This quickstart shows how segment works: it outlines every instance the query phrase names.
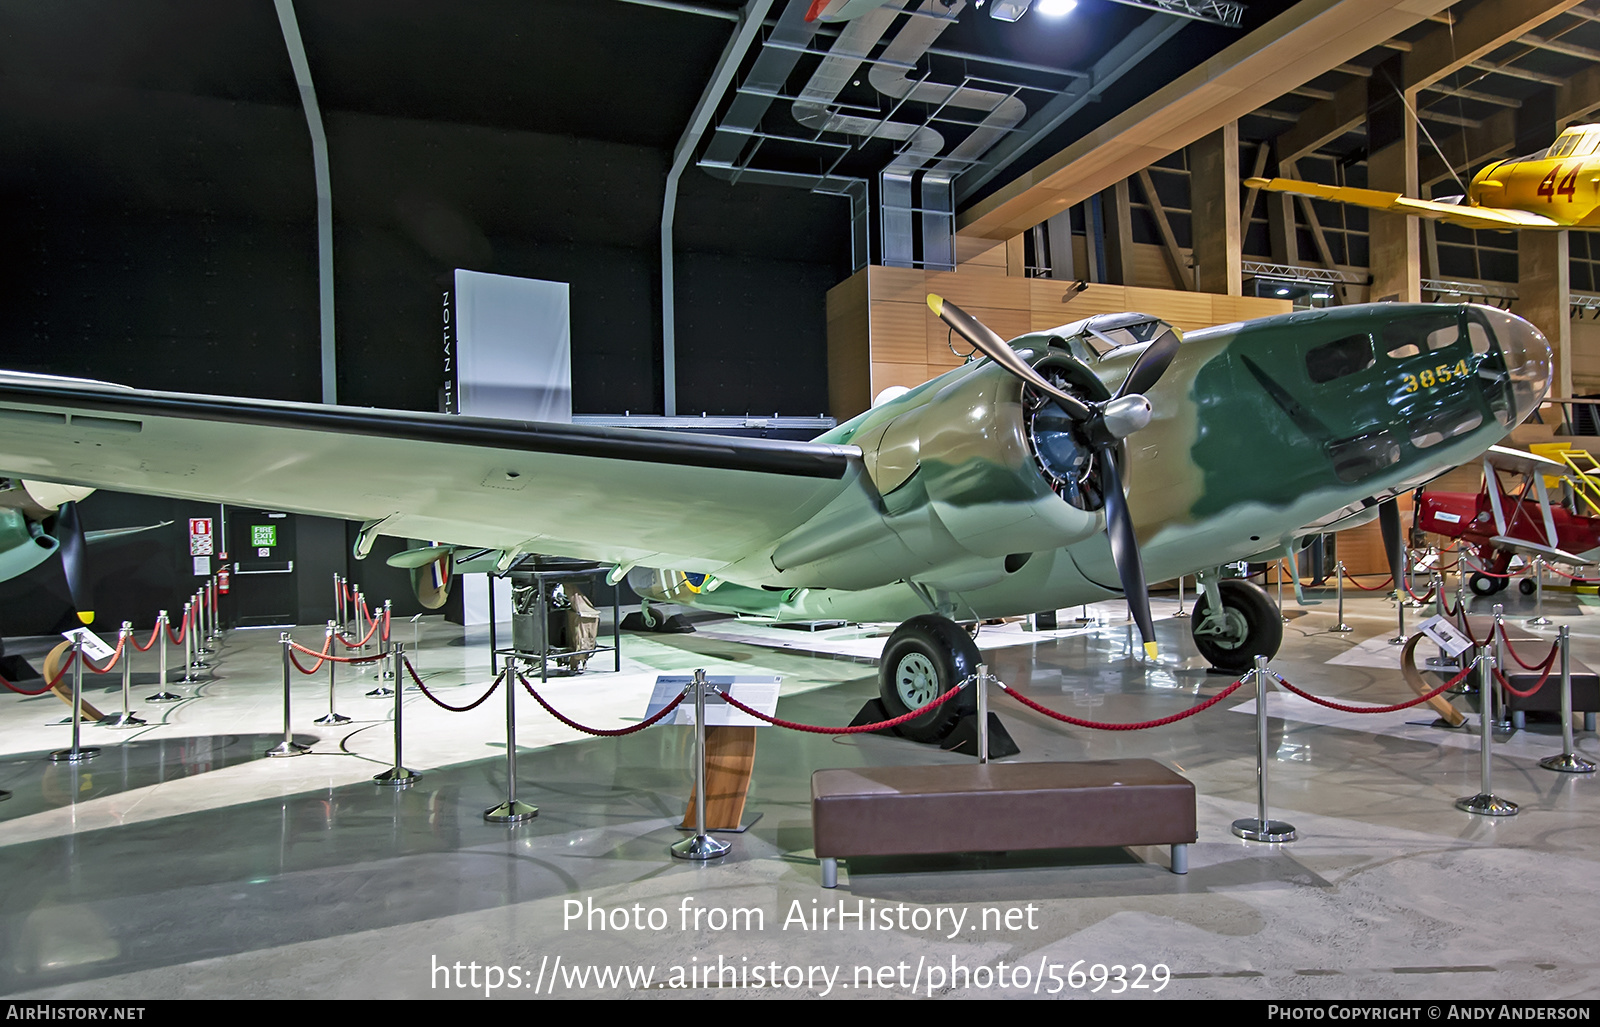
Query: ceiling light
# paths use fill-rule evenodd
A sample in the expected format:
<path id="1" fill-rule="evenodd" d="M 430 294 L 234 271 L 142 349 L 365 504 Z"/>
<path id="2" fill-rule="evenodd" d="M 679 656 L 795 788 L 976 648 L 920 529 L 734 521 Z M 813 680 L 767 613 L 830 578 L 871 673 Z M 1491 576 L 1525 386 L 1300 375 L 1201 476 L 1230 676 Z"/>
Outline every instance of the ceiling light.
<path id="1" fill-rule="evenodd" d="M 1276 294 L 1280 296 L 1286 296 L 1290 294 L 1290 289 L 1285 287 L 1281 287 L 1276 290 Z"/>
<path id="2" fill-rule="evenodd" d="M 1052 17 L 1064 16 L 1076 7 L 1076 0 L 1039 0 L 1038 12 L 1041 16 Z"/>
<path id="3" fill-rule="evenodd" d="M 1028 10 L 1033 0 L 992 0 L 989 6 L 991 18 L 1013 23 L 1018 21 Z"/>

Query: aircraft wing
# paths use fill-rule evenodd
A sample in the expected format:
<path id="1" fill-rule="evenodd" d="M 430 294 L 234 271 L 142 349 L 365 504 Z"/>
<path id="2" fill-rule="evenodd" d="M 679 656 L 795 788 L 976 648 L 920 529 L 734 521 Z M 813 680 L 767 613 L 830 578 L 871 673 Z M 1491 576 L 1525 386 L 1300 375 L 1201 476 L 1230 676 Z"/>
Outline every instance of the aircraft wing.
<path id="1" fill-rule="evenodd" d="M 776 540 L 842 493 L 859 485 L 861 453 L 857 447 L 617 429 L 135 390 L 96 382 L 0 372 L 0 473 L 39 480 L 349 519 L 374 525 L 374 533 L 474 546 L 711 572 Z"/>
<path id="2" fill-rule="evenodd" d="M 1504 230 L 1523 228 L 1561 228 L 1560 223 L 1538 214 L 1511 208 L 1494 208 L 1416 199 L 1395 192 L 1349 187 L 1339 187 L 1282 178 L 1249 178 L 1244 181 L 1248 187 L 1289 193 L 1436 219 L 1470 228 Z"/>

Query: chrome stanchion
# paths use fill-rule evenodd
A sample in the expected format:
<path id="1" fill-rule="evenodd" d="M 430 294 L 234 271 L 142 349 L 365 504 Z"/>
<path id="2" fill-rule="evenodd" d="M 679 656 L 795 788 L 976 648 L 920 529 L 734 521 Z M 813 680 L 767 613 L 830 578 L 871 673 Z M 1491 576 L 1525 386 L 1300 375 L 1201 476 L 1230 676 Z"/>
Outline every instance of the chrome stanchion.
<path id="1" fill-rule="evenodd" d="M 186 600 L 184 607 L 183 625 L 182 629 L 184 646 L 183 665 L 184 670 L 183 676 L 180 680 L 180 684 L 196 684 L 198 680 L 194 673 L 195 662 L 199 659 L 193 652 L 193 621 L 192 600 Z"/>
<path id="2" fill-rule="evenodd" d="M 208 644 L 209 636 L 208 618 L 203 590 L 197 590 L 193 598 L 196 621 L 195 651 L 198 658 L 216 653 Z M 199 666 L 204 667 L 203 661 Z"/>
<path id="3" fill-rule="evenodd" d="M 220 625 L 218 591 L 216 576 L 212 575 L 207 584 L 209 603 L 209 616 L 211 632 L 210 637 L 214 640 L 219 640 L 224 636 Z"/>
<path id="4" fill-rule="evenodd" d="M 505 671 L 506 709 L 507 789 L 508 800 L 484 812 L 485 820 L 498 823 L 516 823 L 531 819 L 537 815 L 539 808 L 516 800 L 515 720 L 514 709 L 515 692 L 518 684 L 517 673 L 513 665 L 508 664 Z"/>
<path id="5" fill-rule="evenodd" d="M 1266 656 L 1256 656 L 1253 674 L 1256 684 L 1258 759 L 1258 816 L 1254 818 L 1242 818 L 1234 821 L 1231 826 L 1232 833 L 1245 840 L 1268 842 L 1284 842 L 1297 840 L 1297 832 L 1293 825 L 1268 818 L 1268 718 L 1267 714 L 1268 662 Z"/>
<path id="6" fill-rule="evenodd" d="M 352 718 L 337 713 L 335 709 L 335 678 L 338 661 L 333 659 L 334 637 L 336 626 L 334 621 L 330 620 L 326 623 L 325 646 L 329 654 L 328 662 L 328 692 L 329 706 L 328 713 L 313 722 L 320 725 L 339 725 L 351 722 Z"/>
<path id="7" fill-rule="evenodd" d="M 1540 760 L 1540 766 L 1548 770 L 1567 773 L 1594 773 L 1598 764 L 1577 754 L 1573 734 L 1573 715 L 1571 691 L 1569 626 L 1562 625 L 1559 629 L 1558 643 L 1560 648 L 1561 686 L 1561 710 L 1563 749 L 1561 753 Z"/>
<path id="8" fill-rule="evenodd" d="M 118 728 L 145 726 L 146 721 L 133 715 L 129 710 L 131 681 L 132 643 L 132 626 L 130 621 L 123 621 L 118 635 L 122 669 L 121 675 L 123 711 L 103 718 L 97 722 L 99 726 Z"/>
<path id="9" fill-rule="evenodd" d="M 693 684 L 695 707 L 696 756 L 695 767 L 695 834 L 670 846 L 671 855 L 680 858 L 701 861 L 717 858 L 727 853 L 731 845 L 709 836 L 706 824 L 706 757 L 705 699 L 706 677 L 703 668 L 694 672 Z"/>
<path id="10" fill-rule="evenodd" d="M 1184 575 L 1178 575 L 1178 610 L 1172 617 L 1179 619 L 1188 618 L 1189 616 L 1184 607 L 1185 601 Z"/>
<path id="11" fill-rule="evenodd" d="M 1493 667 L 1506 666 L 1505 655 L 1504 606 L 1496 603 L 1492 608 L 1493 656 Z M 1512 729 L 1508 700 L 1499 684 L 1491 678 L 1490 683 L 1495 693 L 1495 701 L 1498 706 L 1500 719 L 1495 725 L 1497 731 L 1508 732 Z"/>
<path id="12" fill-rule="evenodd" d="M 1547 626 L 1553 623 L 1550 619 L 1544 616 L 1542 610 L 1542 601 L 1544 570 L 1544 558 L 1537 554 L 1534 559 L 1536 595 L 1536 616 L 1526 622 L 1530 626 Z"/>
<path id="13" fill-rule="evenodd" d="M 69 749 L 53 751 L 48 757 L 50 761 L 72 763 L 83 762 L 93 758 L 101 751 L 95 747 L 80 747 L 80 730 L 82 715 L 82 678 L 83 656 L 81 639 L 74 638 L 70 651 L 73 666 L 71 736 L 71 745 Z"/>
<path id="14" fill-rule="evenodd" d="M 987 664 L 980 664 L 978 668 L 976 704 L 978 721 L 978 758 L 980 764 L 987 764 L 989 757 L 988 698 L 987 688 L 989 677 Z"/>
<path id="15" fill-rule="evenodd" d="M 404 767 L 402 760 L 402 699 L 398 688 L 392 691 L 394 698 L 393 733 L 394 766 L 373 778 L 375 783 L 394 787 L 409 787 L 422 775 Z M 394 680 L 399 680 L 404 653 L 402 644 L 394 643 L 388 647 L 388 660 Z"/>
<path id="16" fill-rule="evenodd" d="M 1470 813 L 1489 816 L 1514 816 L 1518 811 L 1518 804 L 1494 795 L 1491 783 L 1491 766 L 1494 723 L 1494 689 L 1493 673 L 1497 663 L 1493 648 L 1486 647 L 1478 660 L 1479 670 L 1480 725 L 1480 793 L 1459 799 L 1455 803 L 1457 808 Z"/>
<path id="17" fill-rule="evenodd" d="M 1337 561 L 1336 568 L 1337 623 L 1335 627 L 1331 628 L 1330 632 L 1350 632 L 1354 629 L 1344 621 L 1344 587 L 1345 569 L 1342 559 Z"/>
<path id="18" fill-rule="evenodd" d="M 292 636 L 286 631 L 280 634 L 282 654 L 284 739 L 280 744 L 266 751 L 265 755 L 269 757 L 288 757 L 300 755 L 310 751 L 310 747 L 293 741 L 291 729 L 291 680 L 292 670 L 290 645 Z"/>
<path id="19" fill-rule="evenodd" d="M 1430 576 L 1430 583 L 1433 591 L 1436 616 L 1442 619 L 1446 616 L 1446 605 L 1443 598 L 1444 578 L 1442 571 L 1435 568 Z M 1427 669 L 1443 672 L 1460 670 L 1459 662 L 1452 657 L 1441 644 L 1437 656 L 1426 660 Z"/>
<path id="20" fill-rule="evenodd" d="M 167 690 L 168 674 L 168 658 L 167 649 L 169 641 L 168 635 L 169 623 L 168 610 L 160 610 L 157 620 L 157 641 L 159 672 L 159 692 L 146 698 L 146 702 L 168 702 L 179 701 L 182 697 Z"/>
<path id="21" fill-rule="evenodd" d="M 334 572 L 335 602 L 335 610 L 336 618 L 340 625 L 342 634 L 347 621 L 343 579 L 338 572 Z"/>
<path id="22" fill-rule="evenodd" d="M 392 633 L 392 600 L 385 600 L 380 622 Z M 380 680 L 397 680 L 394 669 L 388 661 L 381 662 Z M 381 686 L 369 694 L 385 695 L 389 694 L 389 689 Z M 380 649 L 387 640 L 383 636 L 383 629 L 379 629 Z"/>
<path id="23" fill-rule="evenodd" d="M 1398 625 L 1398 635 L 1388 641 L 1390 645 L 1404 645 L 1408 640 L 1405 625 L 1405 611 L 1407 599 L 1406 583 L 1409 579 L 1409 566 L 1408 553 L 1403 550 L 1401 576 L 1395 578 Z"/>

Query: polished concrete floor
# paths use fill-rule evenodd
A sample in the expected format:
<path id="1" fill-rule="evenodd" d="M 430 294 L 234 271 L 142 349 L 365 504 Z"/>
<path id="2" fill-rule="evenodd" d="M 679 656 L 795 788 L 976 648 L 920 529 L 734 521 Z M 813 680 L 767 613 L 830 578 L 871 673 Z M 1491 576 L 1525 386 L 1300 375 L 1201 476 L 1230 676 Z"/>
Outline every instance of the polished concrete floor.
<path id="1" fill-rule="evenodd" d="M 1522 805 L 1515 818 L 1474 817 L 1452 803 L 1478 791 L 1478 737 L 1433 727 L 1431 712 L 1340 714 L 1279 693 L 1269 698 L 1272 816 L 1298 828 L 1296 842 L 1264 845 L 1234 838 L 1230 822 L 1256 814 L 1255 700 L 1245 689 L 1194 718 L 1149 731 L 1109 732 L 1062 726 L 1001 696 L 993 704 L 1028 761 L 1152 756 L 1196 782 L 1201 826 L 1186 877 L 1169 873 L 1165 848 L 855 861 L 832 892 L 822 889 L 809 826 L 809 776 L 816 768 L 961 762 L 966 758 L 894 738 L 761 730 L 749 810 L 762 816 L 716 863 L 692 864 L 669 856 L 690 784 L 691 731 L 661 726 L 618 739 L 583 737 L 519 698 L 516 796 L 540 807 L 538 818 L 512 826 L 484 822 L 483 811 L 506 798 L 505 707 L 499 694 L 469 713 L 446 713 L 413 689 L 404 692 L 405 762 L 424 776 L 405 791 L 370 783 L 391 761 L 393 701 L 367 698 L 374 671 L 341 671 L 335 688 L 346 727 L 315 726 L 328 705 L 326 673 L 295 682 L 293 735 L 313 752 L 293 759 L 262 758 L 282 734 L 280 654 L 275 631 L 234 631 L 222 643 L 212 672 L 179 703 L 153 706 L 154 660 L 136 661 L 132 703 L 146 727 L 84 727 L 99 756 L 75 767 L 46 760 L 71 737 L 58 699 L 0 694 L 0 866 L 0 995 L 69 998 L 282 997 L 773 997 L 1038 996 L 1523 998 L 1600 997 L 1600 974 L 1591 951 L 1600 849 L 1600 780 L 1542 770 L 1537 759 L 1560 749 L 1558 725 L 1540 722 L 1494 742 L 1494 791 Z M 657 673 L 768 673 L 782 676 L 781 717 L 843 725 L 875 691 L 876 630 L 851 628 L 811 635 L 723 620 L 682 636 L 625 636 L 621 673 L 603 655 L 580 677 L 552 680 L 542 693 L 569 717 L 604 728 L 638 721 Z M 1232 681 L 1205 671 L 1170 598 L 1155 604 L 1164 653 L 1155 666 L 1130 661 L 1134 638 L 1120 603 L 1088 607 L 1093 623 L 1047 634 L 987 628 L 979 638 L 997 675 L 1041 703 L 1081 718 L 1130 722 L 1179 712 Z M 1301 688 L 1363 706 L 1408 698 L 1397 669 L 1393 604 L 1366 594 L 1348 596 L 1349 634 L 1333 633 L 1333 604 L 1291 609 L 1278 671 Z M 484 638 L 425 619 L 417 665 L 440 700 L 460 706 L 482 695 L 490 679 Z M 1600 624 L 1593 598 L 1546 595 L 1546 612 L 1572 629 L 1576 657 L 1600 667 Z M 121 709 L 115 673 L 85 689 L 102 709 Z M 887 918 L 840 922 L 839 903 Z M 38 661 L 46 639 L 7 643 Z M 1532 605 L 1513 591 L 1504 600 L 1517 618 Z M 1595 735 L 1579 733 L 1578 749 L 1600 759 Z M 811 930 L 814 909 L 834 912 L 826 930 Z M 320 629 L 296 634 L 320 646 Z"/>

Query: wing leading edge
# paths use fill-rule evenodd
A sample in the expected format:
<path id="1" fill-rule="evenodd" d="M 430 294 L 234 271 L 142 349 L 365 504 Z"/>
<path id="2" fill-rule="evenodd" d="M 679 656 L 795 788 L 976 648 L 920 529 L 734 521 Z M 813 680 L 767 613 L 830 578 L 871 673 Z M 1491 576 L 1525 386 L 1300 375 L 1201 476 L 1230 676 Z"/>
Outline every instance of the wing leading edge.
<path id="1" fill-rule="evenodd" d="M 769 544 L 848 490 L 860 490 L 860 452 L 856 447 L 528 422 L 136 390 L 78 380 L 0 372 L 0 471 L 20 477 L 374 522 L 381 534 L 434 539 L 462 544 L 712 572 Z"/>
<path id="2" fill-rule="evenodd" d="M 1563 226 L 1551 219 L 1534 213 L 1511 208 L 1494 208 L 1416 199 L 1400 193 L 1352 187 L 1339 187 L 1282 178 L 1251 178 L 1245 180 L 1245 186 L 1353 204 L 1379 210 L 1391 211 L 1441 220 L 1470 228 L 1505 230 L 1519 228 L 1558 228 Z"/>

